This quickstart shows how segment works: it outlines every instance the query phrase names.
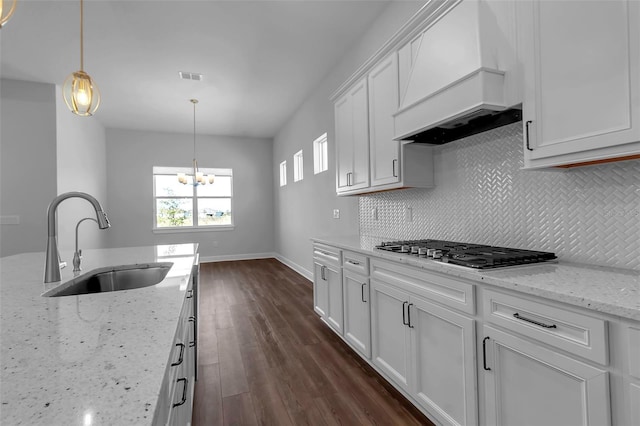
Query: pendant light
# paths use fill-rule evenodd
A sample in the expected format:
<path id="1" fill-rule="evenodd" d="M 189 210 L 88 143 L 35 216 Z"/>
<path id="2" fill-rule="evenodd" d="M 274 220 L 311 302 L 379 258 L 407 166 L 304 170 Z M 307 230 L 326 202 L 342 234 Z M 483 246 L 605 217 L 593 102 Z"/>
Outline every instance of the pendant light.
<path id="1" fill-rule="evenodd" d="M 64 101 L 70 110 L 75 114 L 81 116 L 92 116 L 100 105 L 100 93 L 92 78 L 84 71 L 83 38 L 83 0 L 80 0 L 80 70 L 69 75 L 65 81 L 62 89 Z"/>
<path id="2" fill-rule="evenodd" d="M 185 173 L 178 173 L 177 176 L 179 182 L 186 185 L 190 183 L 194 186 L 203 185 L 207 184 L 207 182 L 211 184 L 214 182 L 215 175 L 210 175 L 208 176 L 198 170 L 196 156 L 196 105 L 199 101 L 196 99 L 190 99 L 190 101 L 193 105 L 193 166 L 193 175 L 189 176 Z"/>
<path id="3" fill-rule="evenodd" d="M 0 0 L 0 29 L 8 21 L 15 11 L 16 3 L 17 5 L 17 0 Z M 10 7 L 9 7 L 5 6 L 5 3 L 10 3 Z"/>

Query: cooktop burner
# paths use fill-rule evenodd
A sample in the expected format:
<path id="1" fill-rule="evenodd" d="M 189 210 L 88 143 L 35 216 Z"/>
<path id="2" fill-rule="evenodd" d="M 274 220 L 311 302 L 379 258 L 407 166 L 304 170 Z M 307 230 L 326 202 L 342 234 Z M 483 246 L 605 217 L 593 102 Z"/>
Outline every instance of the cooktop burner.
<path id="1" fill-rule="evenodd" d="M 557 259 L 554 253 L 484 245 L 447 241 L 424 239 L 426 240 L 415 240 L 384 242 L 377 246 L 376 249 L 397 253 L 405 254 L 463 266 L 476 269 L 487 269 L 530 264 Z"/>

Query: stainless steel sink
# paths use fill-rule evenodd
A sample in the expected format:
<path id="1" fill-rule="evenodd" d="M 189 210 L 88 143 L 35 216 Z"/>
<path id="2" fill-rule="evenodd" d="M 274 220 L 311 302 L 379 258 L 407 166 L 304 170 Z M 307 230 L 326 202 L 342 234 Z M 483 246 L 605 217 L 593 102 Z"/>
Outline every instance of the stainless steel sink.
<path id="1" fill-rule="evenodd" d="M 127 290 L 151 286 L 159 283 L 164 279 L 173 264 L 170 262 L 157 263 L 130 265 L 124 265 L 93 271 L 89 274 L 80 276 L 43 294 L 43 296 L 52 297 Z"/>

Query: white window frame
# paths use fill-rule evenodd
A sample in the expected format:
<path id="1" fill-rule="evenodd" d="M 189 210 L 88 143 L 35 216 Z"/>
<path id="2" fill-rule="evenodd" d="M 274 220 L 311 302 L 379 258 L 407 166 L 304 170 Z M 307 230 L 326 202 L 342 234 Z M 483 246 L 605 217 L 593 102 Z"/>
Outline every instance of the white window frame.
<path id="1" fill-rule="evenodd" d="M 294 182 L 302 181 L 304 177 L 303 156 L 303 149 L 294 154 L 293 158 L 294 172 Z"/>
<path id="2" fill-rule="evenodd" d="M 287 182 L 287 178 L 286 171 L 287 167 L 286 166 L 286 160 L 281 162 L 279 166 L 280 178 L 280 187 L 286 186 Z"/>
<path id="3" fill-rule="evenodd" d="M 177 196 L 174 198 L 185 199 L 191 199 L 193 203 L 193 225 L 189 226 L 169 227 L 157 227 L 157 198 L 172 198 L 164 196 L 156 196 L 155 175 L 172 175 L 177 179 L 177 173 L 193 174 L 193 168 L 187 167 L 163 167 L 153 166 L 153 215 L 152 220 L 154 233 L 206 232 L 217 231 L 226 231 L 235 229 L 234 218 L 235 214 L 234 205 L 233 176 L 233 170 L 229 168 L 199 168 L 197 169 L 207 175 L 222 176 L 227 176 L 231 177 L 231 181 L 230 196 L 197 196 L 197 187 L 188 184 L 186 185 L 193 188 L 192 196 Z M 231 206 L 231 224 L 217 225 L 197 225 L 198 199 L 202 199 L 221 198 L 230 198 Z"/>
<path id="4" fill-rule="evenodd" d="M 328 146 L 327 133 L 325 133 L 313 141 L 314 165 L 314 174 L 318 174 L 328 170 Z"/>

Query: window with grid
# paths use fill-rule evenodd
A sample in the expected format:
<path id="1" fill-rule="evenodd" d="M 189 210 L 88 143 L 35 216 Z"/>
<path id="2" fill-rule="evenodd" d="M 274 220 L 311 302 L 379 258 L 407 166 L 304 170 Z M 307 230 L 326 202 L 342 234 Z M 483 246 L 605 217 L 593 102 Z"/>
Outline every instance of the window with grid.
<path id="1" fill-rule="evenodd" d="M 322 172 L 328 170 L 328 164 L 327 133 L 325 133 L 322 135 L 313 142 L 314 162 L 314 175 Z"/>
<path id="2" fill-rule="evenodd" d="M 154 230 L 219 229 L 228 229 L 233 227 L 233 176 L 232 169 L 198 169 L 208 175 L 214 175 L 214 182 L 203 185 L 193 186 L 191 175 L 193 170 L 189 168 L 163 167 L 153 167 Z M 178 182 L 177 176 L 178 172 L 186 173 L 188 181 L 186 185 Z"/>

